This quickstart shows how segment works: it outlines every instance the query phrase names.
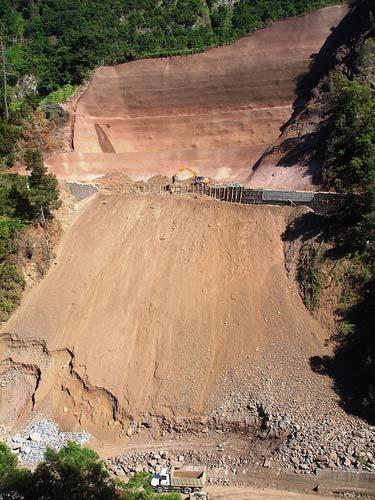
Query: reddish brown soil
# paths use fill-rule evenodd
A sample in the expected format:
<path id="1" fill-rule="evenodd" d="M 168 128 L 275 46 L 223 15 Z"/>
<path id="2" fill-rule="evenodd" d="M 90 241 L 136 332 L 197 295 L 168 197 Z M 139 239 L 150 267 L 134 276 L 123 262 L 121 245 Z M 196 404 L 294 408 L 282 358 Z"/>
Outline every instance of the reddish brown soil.
<path id="1" fill-rule="evenodd" d="M 233 45 L 210 50 L 204 53 L 190 56 L 139 61 L 112 67 L 103 67 L 97 70 L 87 91 L 77 106 L 74 133 L 74 154 L 59 154 L 48 159 L 49 168 L 60 177 L 71 179 L 90 179 L 109 172 L 123 171 L 135 178 L 146 178 L 157 173 L 171 175 L 180 165 L 195 168 L 203 175 L 208 175 L 219 180 L 228 179 L 246 180 L 254 163 L 271 143 L 278 137 L 280 128 L 289 118 L 295 95 L 296 78 L 307 69 L 312 54 L 318 52 L 330 33 L 331 28 L 339 23 L 348 10 L 347 6 L 332 6 L 301 17 L 279 22 L 239 41 Z"/>
<path id="2" fill-rule="evenodd" d="M 226 398 L 231 390 L 255 383 L 247 371 L 252 367 L 259 367 L 272 351 L 279 359 L 274 366 L 283 387 L 294 387 L 290 375 L 301 358 L 307 372 L 309 355 L 324 353 L 324 332 L 306 309 L 284 267 L 283 245 L 281 237 L 292 209 L 276 207 L 250 207 L 165 195 L 99 195 L 90 200 L 63 238 L 58 260 L 45 279 L 26 296 L 21 306 L 2 329 L 3 345 L 0 349 L 1 360 L 11 359 L 15 369 L 28 370 L 29 378 L 40 369 L 41 375 L 33 398 L 36 408 L 70 425 L 78 422 L 91 429 L 113 423 L 113 418 L 126 420 L 127 416 L 162 415 L 184 417 L 204 415 Z M 27 403 L 14 398 L 11 417 L 16 419 L 15 414 Z M 280 347 L 287 352 L 282 371 Z M 311 393 L 311 404 L 316 405 L 316 394 Z M 304 392 L 301 387 L 289 390 Z M 297 385 L 305 382 L 296 378 Z"/>
<path id="3" fill-rule="evenodd" d="M 329 496 L 319 496 L 311 494 L 296 493 L 284 491 L 268 489 L 258 489 L 247 487 L 208 487 L 207 490 L 210 496 L 210 500 L 278 500 L 309 500 L 316 499 L 325 500 L 332 499 L 335 497 Z"/>

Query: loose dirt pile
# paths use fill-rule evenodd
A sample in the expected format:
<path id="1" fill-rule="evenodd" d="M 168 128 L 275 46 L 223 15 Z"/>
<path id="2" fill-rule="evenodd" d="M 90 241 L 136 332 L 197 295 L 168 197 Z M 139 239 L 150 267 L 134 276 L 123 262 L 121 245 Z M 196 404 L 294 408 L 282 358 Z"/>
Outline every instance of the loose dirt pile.
<path id="1" fill-rule="evenodd" d="M 210 50 L 193 56 L 146 60 L 110 67 L 102 67 L 96 71 L 87 91 L 78 103 L 74 131 L 74 153 L 60 154 L 48 159 L 49 168 L 57 175 L 68 180 L 88 180 L 113 171 L 125 172 L 135 179 L 146 179 L 155 174 L 171 175 L 181 166 L 195 168 L 202 174 L 220 180 L 227 179 L 245 181 L 251 172 L 251 167 L 266 149 L 279 135 L 279 129 L 289 118 L 295 98 L 296 79 L 309 68 L 311 55 L 318 52 L 330 33 L 331 28 L 337 25 L 349 10 L 347 6 L 332 6 L 301 17 L 278 22 L 232 45 Z"/>
<path id="2" fill-rule="evenodd" d="M 94 426 L 113 425 L 113 420 L 142 419 L 146 415 L 188 418 L 208 413 L 228 392 L 227 386 L 240 386 L 246 374 L 242 369 L 257 363 L 274 344 L 302 345 L 306 355 L 322 353 L 324 333 L 305 308 L 292 282 L 288 280 L 284 269 L 283 248 L 281 237 L 290 209 L 236 206 L 215 202 L 165 196 L 156 197 L 137 195 L 97 195 L 86 207 L 63 239 L 58 261 L 46 278 L 26 297 L 22 306 L 3 328 L 3 358 L 9 369 L 27 377 L 29 390 L 4 413 L 16 421 L 30 405 L 70 422 L 89 420 Z M 0 389 L 3 395 L 8 389 L 6 385 Z"/>
<path id="3" fill-rule="evenodd" d="M 242 206 L 186 195 L 99 194 L 82 202 L 83 208 L 65 234 L 56 260 L 46 278 L 27 294 L 21 307 L 2 328 L 0 348 L 0 424 L 18 428 L 31 417 L 54 419 L 66 430 L 85 429 L 111 448 L 106 456 L 122 451 L 126 443 L 136 448 L 147 442 L 169 440 L 187 448 L 186 436 L 193 436 L 227 450 L 226 437 L 242 435 L 231 456 L 247 466 L 277 467 L 311 473 L 320 468 L 374 470 L 375 432 L 358 419 L 347 415 L 339 406 L 329 379 L 311 371 L 310 358 L 329 353 L 324 345 L 325 333 L 304 306 L 294 282 L 285 271 L 283 234 L 291 217 L 302 211 L 286 207 Z M 218 448 L 211 461 L 214 468 L 217 453 L 220 467 L 233 467 Z M 113 447 L 120 434 L 121 438 L 116 452 Z"/>

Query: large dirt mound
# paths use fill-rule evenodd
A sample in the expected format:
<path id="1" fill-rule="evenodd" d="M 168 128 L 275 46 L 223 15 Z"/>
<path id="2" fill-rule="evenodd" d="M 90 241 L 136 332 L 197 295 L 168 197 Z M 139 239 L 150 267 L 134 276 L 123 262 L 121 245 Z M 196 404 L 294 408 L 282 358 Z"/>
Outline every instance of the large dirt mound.
<path id="1" fill-rule="evenodd" d="M 25 299 L 22 305 L 2 329 L 0 411 L 2 421 L 17 423 L 18 419 L 34 409 L 73 426 L 75 422 L 102 427 L 119 420 L 146 415 L 162 415 L 186 418 L 196 415 L 205 415 L 248 377 L 247 368 L 260 364 L 270 350 L 278 359 L 273 365 L 280 382 L 279 392 L 288 385 L 295 358 L 303 356 L 307 368 L 309 355 L 322 353 L 324 333 L 305 308 L 292 281 L 288 278 L 284 266 L 282 234 L 292 210 L 286 207 L 247 207 L 208 200 L 145 195 L 106 195 L 98 194 L 89 202 L 63 239 L 58 260 L 47 276 Z M 279 346 L 285 346 L 291 357 L 283 365 Z M 306 384 L 297 369 L 296 381 Z"/>
<path id="2" fill-rule="evenodd" d="M 331 28 L 337 25 L 348 11 L 348 6 L 332 6 L 301 17 L 278 22 L 229 46 L 213 49 L 197 55 L 140 61 L 98 69 L 77 108 L 74 132 L 74 153 L 53 156 L 48 161 L 51 170 L 61 177 L 71 179 L 89 179 L 113 171 L 123 171 L 135 178 L 147 178 L 156 173 L 170 175 L 180 166 L 196 168 L 203 174 L 218 179 L 246 180 L 254 163 L 279 135 L 279 129 L 289 118 L 295 96 L 296 78 L 308 68 L 312 54 L 318 52 L 330 34 Z"/>

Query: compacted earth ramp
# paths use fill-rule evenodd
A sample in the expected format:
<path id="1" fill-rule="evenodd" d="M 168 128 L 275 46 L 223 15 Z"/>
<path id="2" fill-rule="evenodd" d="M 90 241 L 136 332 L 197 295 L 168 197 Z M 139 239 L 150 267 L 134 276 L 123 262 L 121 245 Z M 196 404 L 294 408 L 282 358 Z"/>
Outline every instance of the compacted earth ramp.
<path id="1" fill-rule="evenodd" d="M 109 427 L 133 418 L 147 421 L 147 416 L 156 415 L 186 419 L 206 415 L 224 400 L 233 389 L 256 384 L 250 369 L 262 365 L 271 351 L 277 360 L 268 362 L 278 380 L 275 389 L 282 399 L 286 389 L 303 397 L 307 411 L 309 396 L 313 407 L 321 396 L 319 384 L 305 396 L 307 380 L 301 369 L 310 373 L 309 356 L 323 354 L 324 332 L 305 308 L 294 284 L 285 271 L 282 236 L 293 209 L 289 207 L 252 207 L 226 204 L 208 199 L 195 199 L 165 195 L 109 195 L 97 194 L 89 201 L 63 238 L 58 256 L 46 278 L 31 290 L 1 331 L 0 423 L 17 426 L 30 411 L 41 412 L 71 428 L 79 423 L 94 433 L 104 428 L 108 437 Z M 268 384 L 272 380 L 269 373 L 263 380 Z M 296 367 L 300 361 L 304 368 Z"/>
<path id="2" fill-rule="evenodd" d="M 74 152 L 54 155 L 48 159 L 49 169 L 59 177 L 72 180 L 86 180 L 114 171 L 125 172 L 135 179 L 146 178 L 157 173 L 171 175 L 180 166 L 191 167 L 218 180 L 232 180 L 245 181 L 250 175 L 252 166 L 267 148 L 280 135 L 280 127 L 290 118 L 298 76 L 308 70 L 312 55 L 319 51 L 334 27 L 338 25 L 348 11 L 348 6 L 331 6 L 300 17 L 277 22 L 229 46 L 212 49 L 197 55 L 138 61 L 111 67 L 101 67 L 96 71 L 86 92 L 77 106 L 74 130 Z M 294 189 L 309 187 L 310 181 L 298 172 Z"/>

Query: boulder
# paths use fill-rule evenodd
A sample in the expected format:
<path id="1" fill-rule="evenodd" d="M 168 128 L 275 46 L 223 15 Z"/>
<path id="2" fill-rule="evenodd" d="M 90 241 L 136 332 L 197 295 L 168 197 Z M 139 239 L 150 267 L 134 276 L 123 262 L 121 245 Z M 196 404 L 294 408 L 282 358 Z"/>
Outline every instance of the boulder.
<path id="1" fill-rule="evenodd" d="M 40 433 L 36 432 L 31 432 L 29 436 L 29 440 L 33 441 L 34 442 L 39 442 L 41 441 L 41 437 Z"/>

